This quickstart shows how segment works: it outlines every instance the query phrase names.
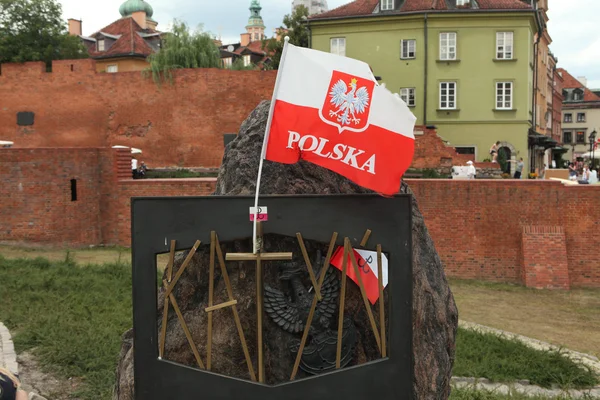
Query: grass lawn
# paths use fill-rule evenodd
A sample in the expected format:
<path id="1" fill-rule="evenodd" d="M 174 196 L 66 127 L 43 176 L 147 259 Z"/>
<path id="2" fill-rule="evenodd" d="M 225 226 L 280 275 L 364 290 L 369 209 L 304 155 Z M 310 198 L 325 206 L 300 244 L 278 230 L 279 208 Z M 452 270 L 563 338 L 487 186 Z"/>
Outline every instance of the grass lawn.
<path id="1" fill-rule="evenodd" d="M 83 380 L 76 398 L 95 400 L 110 399 L 116 365 L 120 347 L 120 336 L 132 324 L 131 285 L 131 269 L 128 263 L 108 263 L 101 265 L 78 265 L 71 261 L 49 261 L 45 259 L 8 259 L 0 256 L 0 316 L 11 331 L 18 352 L 33 348 L 42 366 L 62 378 L 77 377 Z M 566 387 L 594 384 L 597 380 L 587 371 L 553 353 L 537 352 L 521 345 L 492 336 L 461 330 L 458 335 L 456 368 L 455 375 L 484 377 L 506 381 L 525 379 L 543 385 L 557 384 Z M 465 390 L 455 392 L 452 399 L 496 399 L 496 397 L 463 397 L 471 395 Z"/>
<path id="2" fill-rule="evenodd" d="M 570 400 L 571 397 L 560 396 L 551 398 L 542 396 L 535 396 L 531 397 L 518 393 L 503 394 L 481 391 L 477 391 L 470 389 L 452 389 L 452 391 L 449 400 Z"/>
<path id="3" fill-rule="evenodd" d="M 459 311 L 460 319 L 519 334 L 600 357 L 600 295 L 600 289 L 576 289 L 568 291 L 553 290 L 555 291 L 530 289 L 514 285 L 450 279 L 450 283 Z"/>

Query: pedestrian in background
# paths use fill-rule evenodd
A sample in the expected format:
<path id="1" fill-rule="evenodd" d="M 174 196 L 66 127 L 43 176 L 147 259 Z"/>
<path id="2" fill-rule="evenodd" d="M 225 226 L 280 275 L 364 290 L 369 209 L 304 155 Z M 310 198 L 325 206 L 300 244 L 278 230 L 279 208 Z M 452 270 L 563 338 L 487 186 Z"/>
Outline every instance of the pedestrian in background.
<path id="1" fill-rule="evenodd" d="M 520 159 L 517 163 L 515 172 L 514 177 L 516 179 L 521 179 L 522 173 L 524 166 L 523 158 L 520 158 Z"/>
<path id="2" fill-rule="evenodd" d="M 469 180 L 474 179 L 475 179 L 476 173 L 476 169 L 474 166 L 472 161 L 468 161 L 467 164 L 468 165 L 467 170 L 467 176 Z"/>

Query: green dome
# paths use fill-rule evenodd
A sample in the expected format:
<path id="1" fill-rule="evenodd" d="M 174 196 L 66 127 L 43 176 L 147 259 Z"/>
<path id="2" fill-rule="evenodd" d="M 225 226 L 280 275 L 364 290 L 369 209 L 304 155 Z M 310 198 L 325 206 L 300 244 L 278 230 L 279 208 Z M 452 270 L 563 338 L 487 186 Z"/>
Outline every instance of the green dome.
<path id="1" fill-rule="evenodd" d="M 142 11 L 146 12 L 147 17 L 152 17 L 153 13 L 153 9 L 150 4 L 142 0 L 128 0 L 120 6 L 119 11 L 122 17 L 130 16 L 135 12 Z"/>

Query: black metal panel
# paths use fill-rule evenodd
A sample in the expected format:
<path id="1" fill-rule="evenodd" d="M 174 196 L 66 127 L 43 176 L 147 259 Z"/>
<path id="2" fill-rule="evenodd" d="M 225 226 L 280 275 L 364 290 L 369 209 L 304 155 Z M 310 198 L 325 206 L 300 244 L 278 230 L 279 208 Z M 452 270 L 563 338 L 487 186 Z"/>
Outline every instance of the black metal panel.
<path id="1" fill-rule="evenodd" d="M 17 124 L 20 126 L 30 126 L 34 124 L 34 113 L 32 112 L 18 112 L 17 115 Z"/>
<path id="2" fill-rule="evenodd" d="M 178 250 L 190 248 L 197 239 L 209 244 L 211 230 L 216 230 L 222 242 L 252 236 L 252 225 L 249 221 L 249 207 L 254 203 L 251 197 L 137 198 L 132 200 L 132 226 L 135 387 L 136 399 L 150 400 L 168 398 L 182 400 L 201 399 L 272 400 L 328 400 L 340 398 L 347 400 L 385 400 L 412 399 L 413 364 L 412 353 L 412 292 L 411 197 L 407 195 L 385 198 L 375 195 L 335 195 L 331 196 L 261 196 L 260 205 L 269 208 L 269 221 L 263 224 L 264 234 L 275 233 L 292 236 L 301 231 L 305 239 L 328 243 L 334 230 L 339 233 L 338 244 L 342 245 L 344 236 L 351 238 L 353 247 L 358 245 L 366 229 L 372 229 L 370 244 L 381 244 L 389 259 L 389 296 L 388 313 L 389 319 L 388 344 L 390 355 L 385 359 L 309 378 L 271 386 L 228 377 L 158 359 L 157 293 L 156 282 L 156 254 L 169 252 L 169 241 L 176 240 Z"/>
<path id="3" fill-rule="evenodd" d="M 237 134 L 224 134 L 224 138 L 223 136 L 224 142 L 224 146 L 227 147 L 227 145 L 237 137 Z"/>

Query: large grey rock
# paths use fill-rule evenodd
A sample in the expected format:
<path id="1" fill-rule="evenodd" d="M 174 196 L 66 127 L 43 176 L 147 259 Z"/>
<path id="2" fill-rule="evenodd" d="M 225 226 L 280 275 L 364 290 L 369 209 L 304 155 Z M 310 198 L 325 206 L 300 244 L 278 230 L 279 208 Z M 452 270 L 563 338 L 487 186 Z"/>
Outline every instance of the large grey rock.
<path id="1" fill-rule="evenodd" d="M 439 258 L 415 201 L 413 211 L 413 297 L 414 394 L 416 399 L 447 399 L 450 391 L 450 380 L 455 348 L 455 338 L 458 320 L 457 310 Z M 269 102 L 262 102 L 241 126 L 239 136 L 227 147 L 214 195 L 254 195 L 260 153 L 269 107 Z M 292 165 L 276 164 L 265 161 L 260 194 L 303 194 L 368 193 L 365 189 L 332 172 L 312 164 L 302 162 Z M 202 246 L 181 278 L 174 293 L 204 361 L 206 361 L 206 314 L 200 305 L 206 304 L 208 289 L 208 247 Z M 222 310 L 214 313 L 213 354 L 213 371 L 231 376 L 248 379 L 248 371 L 230 310 Z M 256 368 L 255 287 L 254 263 L 239 263 L 228 267 L 249 349 Z M 267 317 L 264 324 L 266 377 L 269 383 L 287 381 L 294 361 L 285 345 L 293 338 L 298 337 L 280 329 Z M 352 365 L 375 359 L 379 357 L 358 287 L 349 284 L 345 311 L 355 322 L 358 333 L 358 341 Z M 166 359 L 189 365 L 196 364 L 175 314 L 171 311 L 168 318 L 166 349 Z M 128 400 L 133 398 L 132 344 L 126 333 L 117 374 L 114 400 Z M 264 244 L 267 251 L 291 251 L 299 255 L 300 251 L 295 238 L 267 235 Z M 246 252 L 251 250 L 250 239 L 221 244 L 224 252 Z M 272 265 L 265 267 L 265 284 L 275 287 L 280 286 L 278 268 Z M 215 303 L 226 301 L 224 285 L 217 268 L 215 276 Z M 312 255 L 319 249 L 326 251 L 326 245 L 307 241 L 308 250 Z M 158 298 L 159 329 L 161 322 L 163 298 L 162 289 Z M 176 271 L 186 254 L 179 254 L 175 264 Z M 402 192 L 411 193 L 407 185 L 402 184 Z M 302 372 L 297 378 L 305 376 Z"/>

